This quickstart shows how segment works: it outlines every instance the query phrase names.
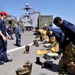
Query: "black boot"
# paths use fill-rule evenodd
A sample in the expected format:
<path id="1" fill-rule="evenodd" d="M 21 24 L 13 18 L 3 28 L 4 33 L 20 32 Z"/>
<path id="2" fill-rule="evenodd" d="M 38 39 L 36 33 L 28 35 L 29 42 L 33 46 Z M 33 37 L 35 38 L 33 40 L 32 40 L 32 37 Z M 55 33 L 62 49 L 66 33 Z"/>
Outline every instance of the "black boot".
<path id="1" fill-rule="evenodd" d="M 41 65 L 42 65 L 42 62 L 41 62 L 39 57 L 36 57 L 36 62 L 34 63 Z"/>

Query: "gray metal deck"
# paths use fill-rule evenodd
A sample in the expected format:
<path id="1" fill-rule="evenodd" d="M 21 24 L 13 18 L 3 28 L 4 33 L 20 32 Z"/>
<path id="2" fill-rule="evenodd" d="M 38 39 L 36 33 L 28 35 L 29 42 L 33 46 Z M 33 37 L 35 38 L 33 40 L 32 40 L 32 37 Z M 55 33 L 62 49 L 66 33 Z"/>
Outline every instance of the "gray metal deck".
<path id="1" fill-rule="evenodd" d="M 22 45 L 23 47 L 17 47 L 12 44 L 15 44 L 15 40 L 9 40 L 8 41 L 8 52 L 9 56 L 8 57 L 13 59 L 13 61 L 11 62 L 5 63 L 4 65 L 0 65 L 0 75 L 16 75 L 15 70 L 18 68 L 22 68 L 23 64 L 28 60 L 30 60 L 31 61 L 33 65 L 32 70 L 32 75 L 46 75 L 44 74 L 49 75 L 58 75 L 57 70 L 58 72 L 58 65 L 57 65 L 59 60 L 52 60 L 54 64 L 53 63 L 53 68 L 49 70 L 44 68 L 43 70 L 40 65 L 35 64 L 36 57 L 39 56 L 42 62 L 46 61 L 45 60 L 45 59 L 41 57 L 43 56 L 37 55 L 35 53 L 35 51 L 39 49 L 44 49 L 43 44 L 39 44 L 41 45 L 38 47 L 32 46 L 31 45 L 29 54 L 25 55 L 27 54 L 23 54 L 24 49 L 24 46 L 33 42 L 34 37 L 33 34 L 32 36 L 33 32 L 24 32 L 26 33 L 22 33 Z M 15 39 L 15 37 L 13 38 Z"/>

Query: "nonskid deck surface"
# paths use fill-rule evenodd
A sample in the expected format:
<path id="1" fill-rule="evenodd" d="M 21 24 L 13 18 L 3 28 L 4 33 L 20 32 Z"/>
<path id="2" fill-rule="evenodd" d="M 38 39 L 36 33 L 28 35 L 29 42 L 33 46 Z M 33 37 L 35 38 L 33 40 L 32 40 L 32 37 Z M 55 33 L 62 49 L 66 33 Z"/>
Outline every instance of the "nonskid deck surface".
<path id="1" fill-rule="evenodd" d="M 42 55 L 37 55 L 35 54 L 36 50 L 42 49 L 46 49 L 43 47 L 43 43 L 42 45 L 41 43 L 39 47 L 31 46 L 31 45 L 33 41 L 35 36 L 34 37 L 33 32 L 24 32 L 26 33 L 22 33 L 22 47 L 18 47 L 13 44 L 15 44 L 15 35 L 13 35 L 14 39 L 14 40 L 8 40 L 8 51 L 7 51 L 9 59 L 10 58 L 14 60 L 11 62 L 5 63 L 4 65 L 0 65 L 0 75 L 16 75 L 15 70 L 19 69 L 17 68 L 22 68 L 25 62 L 29 60 L 30 61 L 32 62 L 32 75 L 58 75 L 58 65 L 59 59 L 57 60 L 53 60 L 52 58 L 53 64 L 53 68 L 51 69 L 47 69 L 43 68 L 42 70 L 41 65 L 38 65 L 34 62 L 36 61 L 36 57 L 40 57 L 40 61 L 42 62 L 46 61 L 45 60 Z M 24 50 L 25 50 L 25 46 L 29 44 L 30 46 L 30 50 L 29 54 L 23 54 Z"/>

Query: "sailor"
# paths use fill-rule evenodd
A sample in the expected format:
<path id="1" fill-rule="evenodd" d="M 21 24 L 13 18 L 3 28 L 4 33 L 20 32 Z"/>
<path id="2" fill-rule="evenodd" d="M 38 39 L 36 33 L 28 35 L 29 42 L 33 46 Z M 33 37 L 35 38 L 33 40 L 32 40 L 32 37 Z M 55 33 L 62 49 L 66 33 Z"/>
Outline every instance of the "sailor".
<path id="1" fill-rule="evenodd" d="M 18 27 L 15 28 L 15 32 L 16 40 L 16 46 L 22 47 L 21 46 L 21 25 L 22 24 L 18 23 Z"/>
<path id="2" fill-rule="evenodd" d="M 40 35 L 40 40 L 43 41 L 44 41 L 45 38 L 47 38 L 46 33 L 47 33 L 45 27 L 42 29 L 38 29 L 38 31 Z"/>
<path id="3" fill-rule="evenodd" d="M 48 35 L 49 37 L 54 35 L 56 39 L 59 43 L 60 47 L 62 43 L 63 43 L 64 39 L 64 34 L 61 29 L 57 28 L 50 28 L 49 26 L 48 31 Z"/>
<path id="4" fill-rule="evenodd" d="M 74 45 L 75 43 L 75 26 L 71 23 L 65 20 L 63 20 L 59 17 L 55 17 L 53 23 L 54 21 L 54 23 L 57 27 L 61 27 L 60 28 L 63 32 L 65 36 L 64 39 L 63 44 L 62 42 L 62 47 L 64 50 L 65 46 L 71 41 Z"/>
<path id="5" fill-rule="evenodd" d="M 1 18 L 0 18 L 0 65 L 4 64 L 4 62 L 11 62 L 12 61 L 12 59 L 8 59 L 8 57 L 7 57 L 7 38 L 11 39 L 11 37 L 8 35 L 8 33 L 6 32 L 6 22 L 4 21 L 7 18 L 8 15 L 7 15 L 7 13 L 3 11 L 3 12 L 0 13 L 1 16 Z M 8 37 L 6 38 L 6 37 Z"/>
<path id="6" fill-rule="evenodd" d="M 11 40 L 13 40 L 12 33 L 13 35 L 13 31 L 11 22 L 9 20 L 7 31 L 11 38 Z"/>
<path id="7" fill-rule="evenodd" d="M 22 31 L 24 34 L 24 26 L 22 26 Z"/>
<path id="8" fill-rule="evenodd" d="M 61 72 L 65 72 L 68 68 L 70 70 L 68 71 L 72 74 L 70 75 L 75 75 L 75 69 L 74 71 L 75 67 L 74 69 L 75 65 L 75 28 L 74 24 L 71 23 L 65 20 L 63 20 L 59 17 L 55 17 L 53 22 L 54 22 L 55 25 L 59 27 L 60 27 L 60 29 L 64 32 L 65 38 L 64 36 L 64 40 L 61 46 L 63 50 L 63 55 L 60 61 L 59 60 L 59 65 L 61 68 Z"/>

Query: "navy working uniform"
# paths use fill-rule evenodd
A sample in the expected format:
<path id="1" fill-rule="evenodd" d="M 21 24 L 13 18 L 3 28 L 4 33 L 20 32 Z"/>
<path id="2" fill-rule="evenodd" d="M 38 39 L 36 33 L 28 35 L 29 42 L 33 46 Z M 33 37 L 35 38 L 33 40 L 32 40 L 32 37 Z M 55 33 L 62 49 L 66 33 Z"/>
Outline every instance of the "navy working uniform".
<path id="1" fill-rule="evenodd" d="M 12 40 L 13 38 L 12 36 L 13 32 L 12 27 L 10 26 L 8 26 L 7 31 L 11 38 Z"/>
<path id="2" fill-rule="evenodd" d="M 61 44 L 64 40 L 64 33 L 58 28 L 48 28 L 48 31 L 52 31 L 54 36 L 55 36 L 57 41 Z"/>
<path id="3" fill-rule="evenodd" d="M 63 43 L 62 44 L 62 48 L 64 49 L 66 45 L 70 42 L 72 42 L 75 46 L 75 26 L 71 23 L 65 20 L 63 20 L 63 22 L 60 28 L 64 33 L 65 35 L 65 39 Z M 68 41 L 67 39 L 68 37 Z"/>
<path id="4" fill-rule="evenodd" d="M 22 27 L 22 31 L 24 34 L 24 27 Z"/>
<path id="5" fill-rule="evenodd" d="M 15 32 L 16 40 L 16 44 L 17 46 L 21 46 L 21 30 L 20 26 L 19 26 L 15 28 Z"/>
<path id="6" fill-rule="evenodd" d="M 6 50 L 7 52 L 7 41 L 4 41 L 2 37 L 0 35 L 0 64 L 2 61 L 6 62 L 4 61 L 8 61 L 7 55 Z M 0 20 L 0 29 L 3 35 L 6 37 L 6 26 L 4 20 L 3 22 L 1 18 Z"/>

